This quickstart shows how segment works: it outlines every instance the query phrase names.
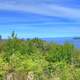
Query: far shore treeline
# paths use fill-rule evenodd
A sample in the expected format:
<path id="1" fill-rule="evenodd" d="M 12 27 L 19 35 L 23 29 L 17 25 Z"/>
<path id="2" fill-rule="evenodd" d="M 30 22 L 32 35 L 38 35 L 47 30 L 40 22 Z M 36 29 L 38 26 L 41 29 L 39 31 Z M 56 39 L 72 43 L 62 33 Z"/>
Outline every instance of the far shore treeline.
<path id="1" fill-rule="evenodd" d="M 18 39 L 16 34 L 13 32 L 11 36 L 11 37 L 7 38 L 9 39 L 3 40 L 2 40 L 0 35 L 0 80 L 80 80 L 80 49 L 75 47 L 74 45 L 69 43 L 65 43 L 62 45 L 55 43 L 49 43 L 43 40 L 37 38 L 24 40 L 22 39 Z"/>

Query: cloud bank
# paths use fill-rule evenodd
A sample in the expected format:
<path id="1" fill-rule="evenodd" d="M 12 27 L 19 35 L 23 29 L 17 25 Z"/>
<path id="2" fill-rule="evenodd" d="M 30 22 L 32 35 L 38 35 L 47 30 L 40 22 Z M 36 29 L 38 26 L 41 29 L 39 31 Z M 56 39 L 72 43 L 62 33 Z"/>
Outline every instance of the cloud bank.
<path id="1" fill-rule="evenodd" d="M 35 4 L 37 3 L 33 4 L 27 4 L 29 3 L 24 4 L 11 2 L 6 1 L 8 2 L 1 2 L 0 5 L 0 10 L 5 10 L 14 11 L 18 11 L 22 12 L 27 13 L 27 12 L 37 14 L 44 16 L 48 16 L 52 17 L 56 16 L 54 17 L 59 17 L 67 19 L 72 20 L 79 22 L 80 22 L 80 9 L 78 8 L 79 9 L 75 8 L 71 8 L 58 5 L 54 4 L 49 4 L 45 3 L 41 4 Z"/>

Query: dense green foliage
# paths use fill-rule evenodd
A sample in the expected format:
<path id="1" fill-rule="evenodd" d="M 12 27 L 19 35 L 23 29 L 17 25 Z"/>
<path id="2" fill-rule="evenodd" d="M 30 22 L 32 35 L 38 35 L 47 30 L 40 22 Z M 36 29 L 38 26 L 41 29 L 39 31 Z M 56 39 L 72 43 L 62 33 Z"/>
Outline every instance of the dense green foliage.
<path id="1" fill-rule="evenodd" d="M 29 72 L 32 72 L 34 76 L 34 80 L 80 80 L 80 50 L 76 48 L 75 47 L 73 44 L 65 43 L 64 45 L 60 45 L 55 43 L 48 43 L 45 41 L 41 40 L 37 38 L 36 38 L 29 40 L 30 39 L 26 40 L 22 40 L 18 39 L 14 33 L 13 33 L 11 37 L 7 40 L 0 41 L 0 80 L 4 80 L 4 76 L 5 76 L 9 73 L 10 73 L 14 72 L 18 74 L 18 73 L 21 74 L 21 73 L 24 74 L 24 73 L 28 75 Z M 23 78 L 22 80 L 24 80 Z"/>

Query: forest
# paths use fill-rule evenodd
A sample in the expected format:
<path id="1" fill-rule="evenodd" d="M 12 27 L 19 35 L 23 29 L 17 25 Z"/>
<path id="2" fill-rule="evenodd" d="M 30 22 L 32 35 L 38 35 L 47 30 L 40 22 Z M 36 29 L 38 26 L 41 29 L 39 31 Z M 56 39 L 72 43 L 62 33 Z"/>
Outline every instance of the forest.
<path id="1" fill-rule="evenodd" d="M 45 41 L 38 38 L 29 39 L 25 40 L 21 39 L 18 39 L 16 34 L 14 33 L 12 33 L 12 34 L 8 39 L 4 40 L 0 39 L 0 80 L 80 80 L 80 49 L 75 47 L 75 45 L 68 43 L 66 43 L 66 42 L 62 45 L 52 42 L 50 43 Z"/>

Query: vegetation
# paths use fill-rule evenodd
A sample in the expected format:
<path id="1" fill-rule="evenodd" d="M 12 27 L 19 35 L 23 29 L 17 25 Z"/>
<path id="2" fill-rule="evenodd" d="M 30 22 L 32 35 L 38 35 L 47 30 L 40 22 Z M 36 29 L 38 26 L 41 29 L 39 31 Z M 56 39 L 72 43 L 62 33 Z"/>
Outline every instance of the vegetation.
<path id="1" fill-rule="evenodd" d="M 8 39 L 4 41 L 2 39 L 0 42 L 0 80 L 80 80 L 80 50 L 74 47 L 76 46 L 72 45 L 74 44 L 64 43 L 64 45 L 60 45 L 55 43 L 49 43 L 45 41 L 41 40 L 37 38 L 25 40 L 21 40 L 16 37 L 15 33 L 12 33 L 12 36 Z M 14 79 L 11 79 L 12 78 Z"/>

